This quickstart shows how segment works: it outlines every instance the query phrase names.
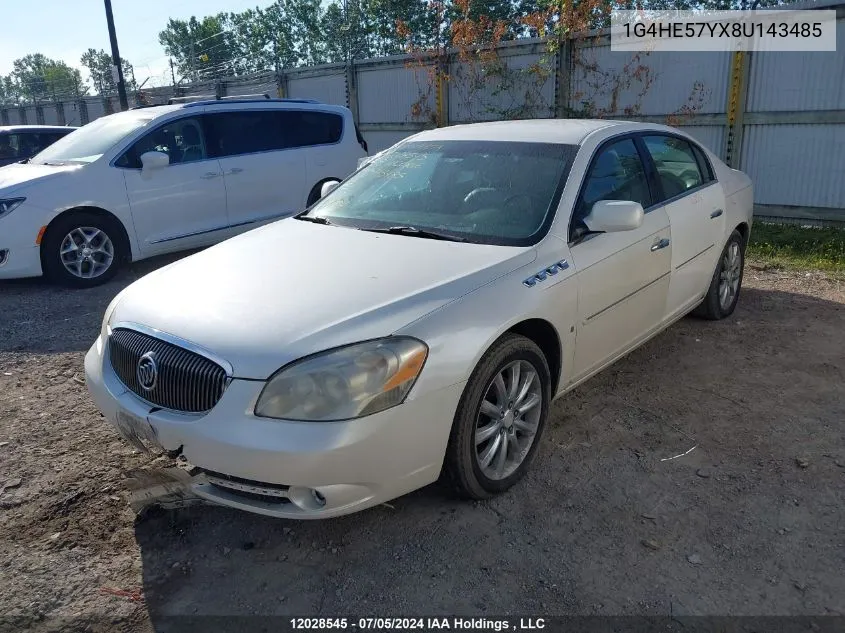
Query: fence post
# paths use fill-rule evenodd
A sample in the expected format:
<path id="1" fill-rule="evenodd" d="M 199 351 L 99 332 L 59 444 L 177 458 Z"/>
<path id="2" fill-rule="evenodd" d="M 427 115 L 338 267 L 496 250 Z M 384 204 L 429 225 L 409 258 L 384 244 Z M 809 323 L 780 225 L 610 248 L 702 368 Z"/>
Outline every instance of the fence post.
<path id="1" fill-rule="evenodd" d="M 60 101 L 56 101 L 55 106 L 57 115 L 58 123 L 63 126 L 66 125 L 66 119 L 64 109 L 64 104 Z"/>
<path id="2" fill-rule="evenodd" d="M 221 81 L 217 80 L 219 81 L 215 81 L 215 97 L 220 100 L 223 97 L 227 96 L 227 86 L 225 81 Z"/>
<path id="3" fill-rule="evenodd" d="M 45 119 L 43 110 L 43 106 L 39 105 L 35 106 L 36 117 L 36 121 L 38 125 L 45 125 Z"/>
<path id="4" fill-rule="evenodd" d="M 345 69 L 345 78 L 347 102 L 347 107 L 351 110 L 354 122 L 357 124 L 359 123 L 359 105 L 357 85 L 357 78 L 354 60 L 350 60 Z"/>
<path id="5" fill-rule="evenodd" d="M 436 78 L 436 101 L 437 123 L 438 127 L 445 127 L 449 125 L 449 89 L 448 82 L 449 60 L 447 53 L 444 60 L 437 61 Z"/>
<path id="6" fill-rule="evenodd" d="M 749 73 L 751 57 L 751 52 L 738 51 L 733 54 L 731 71 L 728 89 L 727 120 L 725 142 L 725 163 L 732 168 L 739 168 L 741 157 L 743 130 L 743 123 L 748 92 Z"/>
<path id="7" fill-rule="evenodd" d="M 275 76 L 277 88 L 278 96 L 280 98 L 288 98 L 288 82 L 287 75 L 282 68 L 276 72 Z"/>
<path id="8" fill-rule="evenodd" d="M 86 125 L 89 121 L 89 117 L 87 108 L 87 104 L 83 99 L 79 99 L 78 104 L 79 115 L 80 121 L 80 125 Z"/>
<path id="9" fill-rule="evenodd" d="M 25 124 L 24 125 L 28 123 L 26 109 L 24 106 L 19 106 L 18 111 L 19 109 L 19 116 L 21 124 Z"/>
<path id="10" fill-rule="evenodd" d="M 570 96 L 571 94 L 571 78 L 572 40 L 567 36 L 560 44 L 556 53 L 555 94 L 555 118 L 568 118 Z"/>
<path id="11" fill-rule="evenodd" d="M 9 125 L 9 117 L 8 110 L 5 108 L 0 108 L 0 124 L 5 125 Z"/>

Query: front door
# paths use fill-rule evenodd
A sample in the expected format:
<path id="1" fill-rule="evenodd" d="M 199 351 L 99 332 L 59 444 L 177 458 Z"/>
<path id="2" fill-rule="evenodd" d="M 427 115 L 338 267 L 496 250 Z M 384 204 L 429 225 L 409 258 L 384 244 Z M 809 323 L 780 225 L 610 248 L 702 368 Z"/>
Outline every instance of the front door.
<path id="1" fill-rule="evenodd" d="M 225 239 L 229 234 L 226 204 L 226 191 L 221 168 L 217 159 L 209 159 L 201 122 L 198 117 L 187 117 L 168 122 L 147 134 L 134 144 L 116 163 L 129 167 L 123 170 L 131 212 L 140 250 L 144 256 L 166 252 L 204 246 Z M 171 163 L 167 166 L 154 169 L 141 169 L 140 156 L 147 151 L 160 151 L 168 154 Z"/>
<path id="2" fill-rule="evenodd" d="M 670 279 L 671 233 L 668 215 L 662 207 L 653 205 L 653 198 L 640 153 L 634 139 L 629 137 L 611 142 L 600 149 L 591 164 L 575 209 L 570 231 L 571 253 L 578 284 L 578 303 L 573 380 L 577 380 L 594 372 L 629 349 L 664 320 Z M 639 202 L 646 211 L 642 225 L 634 230 L 609 233 L 589 234 L 582 220 L 598 200 L 628 200 Z"/>

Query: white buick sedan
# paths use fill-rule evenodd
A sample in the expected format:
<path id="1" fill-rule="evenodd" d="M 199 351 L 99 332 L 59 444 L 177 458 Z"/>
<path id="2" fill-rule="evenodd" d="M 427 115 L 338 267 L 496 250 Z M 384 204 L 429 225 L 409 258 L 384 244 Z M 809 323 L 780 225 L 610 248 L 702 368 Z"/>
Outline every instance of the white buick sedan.
<path id="1" fill-rule="evenodd" d="M 124 437 L 140 446 L 181 454 L 196 468 L 192 487 L 205 500 L 267 515 L 302 519 L 338 516 L 379 504 L 444 477 L 464 496 L 480 500 L 508 489 L 523 477 L 540 444 L 551 402 L 692 311 L 712 320 L 730 316 L 738 300 L 752 216 L 752 185 L 747 175 L 729 168 L 685 133 L 665 126 L 609 121 L 536 120 L 459 126 L 423 132 L 403 141 L 365 165 L 303 214 L 261 227 L 149 274 L 120 293 L 107 309 L 99 337 L 85 359 L 87 383 L 98 406 Z"/>

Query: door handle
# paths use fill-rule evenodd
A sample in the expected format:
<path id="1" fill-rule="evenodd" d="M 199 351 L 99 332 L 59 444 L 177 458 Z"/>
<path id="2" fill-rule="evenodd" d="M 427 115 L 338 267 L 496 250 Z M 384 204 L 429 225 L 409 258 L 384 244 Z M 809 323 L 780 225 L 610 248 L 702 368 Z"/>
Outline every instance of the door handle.
<path id="1" fill-rule="evenodd" d="M 243 170 L 242 168 L 234 167 L 227 172 L 225 173 L 228 175 L 233 175 L 241 173 Z"/>
<path id="2" fill-rule="evenodd" d="M 654 242 L 650 249 L 653 253 L 654 252 L 664 248 L 668 247 L 670 243 L 670 238 L 662 238 Z"/>
<path id="3" fill-rule="evenodd" d="M 723 214 L 723 210 L 722 209 L 718 209 L 711 212 L 710 216 L 711 220 L 719 217 Z"/>
<path id="4" fill-rule="evenodd" d="M 200 177 L 203 179 L 212 179 L 220 176 L 221 174 L 218 172 L 207 172 Z"/>

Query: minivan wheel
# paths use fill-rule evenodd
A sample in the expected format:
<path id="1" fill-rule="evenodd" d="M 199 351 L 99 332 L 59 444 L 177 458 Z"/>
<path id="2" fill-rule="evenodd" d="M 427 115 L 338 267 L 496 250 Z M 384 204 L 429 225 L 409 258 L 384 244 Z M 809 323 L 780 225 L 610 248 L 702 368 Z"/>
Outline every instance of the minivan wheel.
<path id="1" fill-rule="evenodd" d="M 474 499 L 484 499 L 508 489 L 524 476 L 539 444 L 549 411 L 551 384 L 548 364 L 540 348 L 531 340 L 519 335 L 509 334 L 499 340 L 482 358 L 467 384 L 457 410 L 444 463 L 444 473 L 459 495 Z"/>
<path id="2" fill-rule="evenodd" d="M 115 275 L 125 255 L 123 232 L 114 220 L 97 215 L 81 212 L 75 212 L 59 218 L 49 227 L 42 240 L 41 253 L 43 272 L 50 281 L 73 288 L 89 288 L 105 283 Z"/>
<path id="3" fill-rule="evenodd" d="M 728 240 L 719 259 L 706 295 L 701 304 L 694 310 L 693 314 L 706 319 L 717 320 L 730 316 L 734 312 L 740 293 L 744 269 L 744 260 L 745 246 L 743 238 L 739 231 L 734 230 Z"/>

